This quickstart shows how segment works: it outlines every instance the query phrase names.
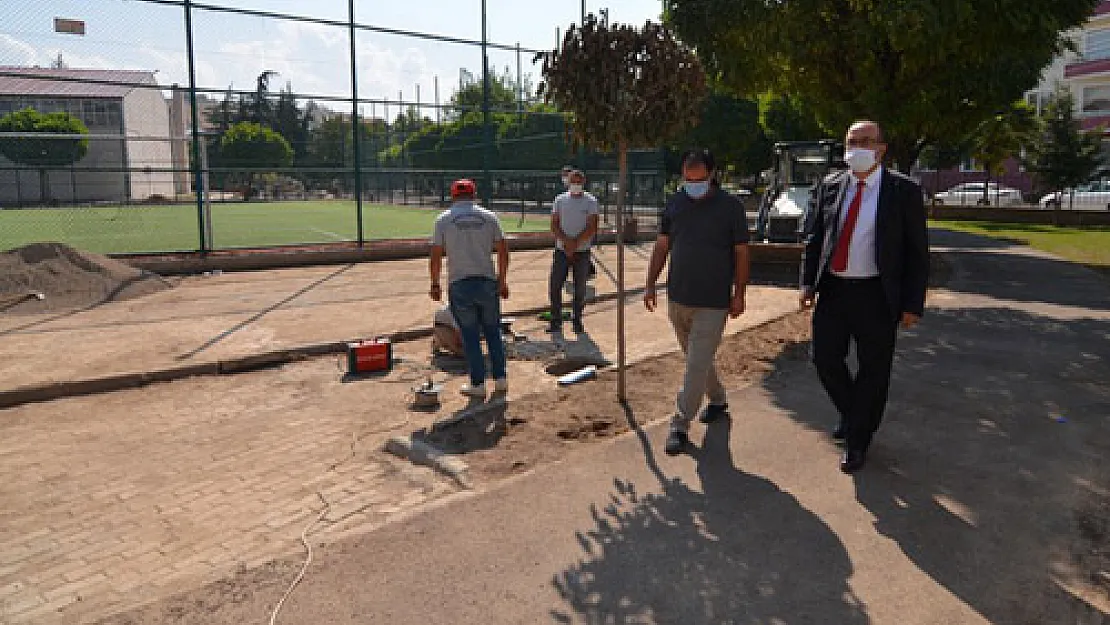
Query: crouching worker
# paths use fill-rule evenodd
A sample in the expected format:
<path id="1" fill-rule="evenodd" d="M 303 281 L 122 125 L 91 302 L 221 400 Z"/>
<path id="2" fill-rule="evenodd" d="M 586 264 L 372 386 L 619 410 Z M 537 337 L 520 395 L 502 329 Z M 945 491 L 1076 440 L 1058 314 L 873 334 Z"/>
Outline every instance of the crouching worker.
<path id="1" fill-rule="evenodd" d="M 462 338 L 456 321 L 448 306 L 443 306 L 434 313 L 432 343 L 432 353 L 446 354 L 454 357 L 464 357 Z"/>

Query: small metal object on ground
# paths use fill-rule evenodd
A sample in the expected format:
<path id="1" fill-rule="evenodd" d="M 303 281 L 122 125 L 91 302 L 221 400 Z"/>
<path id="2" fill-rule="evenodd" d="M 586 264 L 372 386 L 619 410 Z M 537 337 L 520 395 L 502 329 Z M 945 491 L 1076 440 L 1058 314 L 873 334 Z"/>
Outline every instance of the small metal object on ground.
<path id="1" fill-rule="evenodd" d="M 429 381 L 422 385 L 413 389 L 414 394 L 413 407 L 419 409 L 433 409 L 439 407 L 440 403 L 440 395 L 443 390 L 443 386 Z"/>
<path id="2" fill-rule="evenodd" d="M 558 385 L 563 386 L 570 385 L 594 378 L 597 373 L 597 367 L 594 365 L 589 365 L 563 376 L 558 379 Z"/>

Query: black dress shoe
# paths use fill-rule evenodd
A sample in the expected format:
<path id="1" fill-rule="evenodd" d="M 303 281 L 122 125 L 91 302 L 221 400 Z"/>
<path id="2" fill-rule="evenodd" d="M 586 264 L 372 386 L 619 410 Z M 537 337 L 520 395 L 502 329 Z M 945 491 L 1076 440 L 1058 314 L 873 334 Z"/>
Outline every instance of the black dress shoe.
<path id="1" fill-rule="evenodd" d="M 845 440 L 847 432 L 847 428 L 845 422 L 840 422 L 837 426 L 832 433 L 832 437 L 834 440 L 841 441 Z"/>
<path id="2" fill-rule="evenodd" d="M 666 441 L 664 448 L 665 453 L 670 456 L 674 456 L 684 452 L 689 444 L 689 439 L 686 432 L 676 430 L 671 432 Z"/>
<path id="3" fill-rule="evenodd" d="M 728 403 L 718 405 L 708 404 L 698 419 L 701 423 L 708 424 L 713 422 L 725 415 L 728 414 Z"/>
<path id="4" fill-rule="evenodd" d="M 840 470 L 845 473 L 853 473 L 861 469 L 864 465 L 866 461 L 866 452 L 861 450 L 847 450 L 843 455 L 840 464 Z"/>

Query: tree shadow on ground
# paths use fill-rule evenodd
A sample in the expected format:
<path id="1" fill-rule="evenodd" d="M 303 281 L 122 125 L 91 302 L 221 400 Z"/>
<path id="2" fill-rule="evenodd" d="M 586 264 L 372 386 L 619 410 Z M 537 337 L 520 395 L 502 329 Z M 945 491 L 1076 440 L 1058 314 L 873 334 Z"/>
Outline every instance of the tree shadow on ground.
<path id="1" fill-rule="evenodd" d="M 857 501 L 875 516 L 875 530 L 897 543 L 907 557 L 942 586 L 994 624 L 1088 624 L 1110 622 L 1110 587 L 1100 580 L 1099 570 L 1110 570 L 1110 430 L 1110 319 L 1057 320 L 1007 308 L 930 310 L 922 325 L 900 337 L 886 418 L 872 448 L 867 467 L 854 476 Z M 763 385 L 776 404 L 797 421 L 820 431 L 829 431 L 837 418 L 808 362 L 782 360 Z M 1107 554 L 1101 559 L 1091 559 L 1092 552 Z M 1087 592 L 1088 602 L 1075 596 Z"/>
<path id="2" fill-rule="evenodd" d="M 726 418 L 709 426 L 704 447 L 694 452 L 701 493 L 679 479 L 666 476 L 658 466 L 645 433 L 640 429 L 630 408 L 625 407 L 629 423 L 640 438 L 647 461 L 659 484 L 640 486 L 622 479 L 614 479 L 614 490 L 606 504 L 590 506 L 595 526 L 576 534 L 585 556 L 581 561 L 556 575 L 552 582 L 568 606 L 551 614 L 555 622 L 618 623 L 812 623 L 849 625 L 869 623 L 864 606 L 853 597 L 847 583 L 853 566 L 837 536 L 817 517 L 768 480 L 742 472 L 734 465 L 729 447 L 730 422 Z"/>
<path id="3" fill-rule="evenodd" d="M 1110 310 L 1110 297 L 1106 296 L 1106 274 L 1089 271 L 1081 264 L 1062 261 L 1051 257 L 1022 254 L 1013 249 L 1017 243 L 962 232 L 934 229 L 930 231 L 931 246 L 955 248 L 944 252 L 945 261 L 955 270 L 944 286 L 951 291 L 980 295 L 1017 302 L 1041 303 L 1088 308 L 1094 310 Z"/>

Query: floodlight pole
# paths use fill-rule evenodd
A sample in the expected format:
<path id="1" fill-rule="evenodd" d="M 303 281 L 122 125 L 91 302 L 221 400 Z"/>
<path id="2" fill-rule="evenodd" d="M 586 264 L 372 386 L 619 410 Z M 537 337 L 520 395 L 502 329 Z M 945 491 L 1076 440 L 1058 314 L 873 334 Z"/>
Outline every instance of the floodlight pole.
<path id="1" fill-rule="evenodd" d="M 183 4 L 185 33 L 186 37 L 187 68 L 189 80 L 190 105 L 191 109 L 192 159 L 198 223 L 198 230 L 200 253 L 204 254 L 210 251 L 208 244 L 209 236 L 206 225 L 204 195 L 206 191 L 202 178 L 202 169 L 198 104 L 197 102 L 195 58 L 193 40 L 192 13 L 192 0 L 184 0 Z"/>
<path id="2" fill-rule="evenodd" d="M 483 121 L 483 174 L 482 197 L 485 208 L 492 210 L 492 196 L 491 157 L 490 153 L 491 145 L 490 82 L 487 49 L 488 44 L 487 27 L 487 0 L 482 0 L 481 5 L 482 36 L 481 43 L 483 83 L 482 103 Z"/>
<path id="3" fill-rule="evenodd" d="M 355 19 L 355 0 L 349 0 L 349 24 L 351 81 L 352 93 L 352 119 L 355 197 L 356 203 L 356 219 L 357 243 L 359 247 L 363 246 L 365 240 L 363 206 L 362 179 L 362 165 L 361 161 L 359 104 L 358 97 L 358 82 L 356 62 L 357 53 Z"/>

